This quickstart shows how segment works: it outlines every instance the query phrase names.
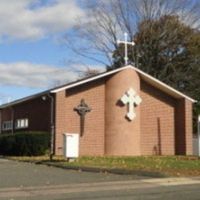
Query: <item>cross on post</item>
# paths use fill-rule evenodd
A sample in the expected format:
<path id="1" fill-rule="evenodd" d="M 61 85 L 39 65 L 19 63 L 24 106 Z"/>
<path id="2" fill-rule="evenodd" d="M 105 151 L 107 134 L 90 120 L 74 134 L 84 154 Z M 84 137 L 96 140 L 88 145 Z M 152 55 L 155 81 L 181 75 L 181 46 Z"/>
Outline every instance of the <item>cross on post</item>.
<path id="1" fill-rule="evenodd" d="M 131 87 L 121 98 L 121 102 L 125 105 L 127 104 L 128 106 L 128 113 L 126 115 L 127 118 L 132 121 L 136 116 L 134 107 L 136 106 L 134 105 L 139 105 L 142 101 L 142 100 Z"/>
<path id="2" fill-rule="evenodd" d="M 124 33 L 124 36 L 125 40 L 124 41 L 118 40 L 117 39 L 117 44 L 124 44 L 125 48 L 125 53 L 124 54 L 125 56 L 124 57 L 125 65 L 129 64 L 128 63 L 128 45 L 130 45 L 134 46 L 136 44 L 132 41 L 133 42 L 128 42 L 128 34 L 126 33 Z"/>
<path id="3" fill-rule="evenodd" d="M 84 99 L 81 99 L 81 100 L 80 104 L 76 107 L 74 108 L 74 112 L 75 111 L 79 114 L 80 118 L 80 136 L 82 136 L 84 132 L 84 127 L 85 117 L 86 113 L 91 111 L 91 108 L 86 104 Z"/>

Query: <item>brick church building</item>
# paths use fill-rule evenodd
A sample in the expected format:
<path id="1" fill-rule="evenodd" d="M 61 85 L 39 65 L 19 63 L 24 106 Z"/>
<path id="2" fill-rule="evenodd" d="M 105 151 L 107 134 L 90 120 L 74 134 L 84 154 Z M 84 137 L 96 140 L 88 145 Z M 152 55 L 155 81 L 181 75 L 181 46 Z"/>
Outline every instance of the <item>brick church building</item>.
<path id="1" fill-rule="evenodd" d="M 140 70 L 130 65 L 106 72 L 52 89 L 6 104 L 0 106 L 0 134 L 21 131 L 46 131 L 50 132 L 52 127 L 54 138 L 54 153 L 57 155 L 62 155 L 65 148 L 64 138 L 64 134 L 76 134 L 78 139 L 78 155 L 121 155 L 128 156 L 143 155 L 188 155 L 192 154 L 192 104 L 196 101 Z"/>

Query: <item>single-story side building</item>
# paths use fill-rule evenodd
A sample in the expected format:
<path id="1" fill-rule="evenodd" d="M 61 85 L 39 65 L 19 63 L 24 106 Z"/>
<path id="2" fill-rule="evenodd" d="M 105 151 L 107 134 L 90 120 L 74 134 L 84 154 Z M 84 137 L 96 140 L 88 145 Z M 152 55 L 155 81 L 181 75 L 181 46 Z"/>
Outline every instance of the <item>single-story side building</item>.
<path id="1" fill-rule="evenodd" d="M 110 71 L 109 71 L 52 89 L 6 104 L 0 106 L 0 133 L 14 132 L 23 130 L 38 131 L 53 131 L 54 135 L 54 153 L 62 156 L 64 148 L 64 139 L 63 135 L 67 133 L 73 133 L 78 134 L 78 155 L 92 155 L 96 156 L 109 155 L 131 156 L 140 155 L 192 155 L 192 104 L 196 101 L 189 97 L 136 68 L 130 65 Z"/>

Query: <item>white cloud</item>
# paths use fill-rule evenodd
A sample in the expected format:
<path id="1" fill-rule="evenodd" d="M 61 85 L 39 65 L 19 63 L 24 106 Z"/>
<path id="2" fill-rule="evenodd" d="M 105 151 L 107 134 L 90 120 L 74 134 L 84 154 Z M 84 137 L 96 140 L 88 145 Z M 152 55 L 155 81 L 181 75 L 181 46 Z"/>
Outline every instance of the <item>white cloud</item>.
<path id="1" fill-rule="evenodd" d="M 78 69 L 82 71 L 86 68 L 79 65 L 69 67 L 71 68 L 66 68 L 51 66 L 40 64 L 34 64 L 26 62 L 19 62 L 17 63 L 0 63 L 0 85 L 5 86 L 20 86 L 30 88 L 38 88 L 45 89 L 51 87 L 57 86 L 61 84 L 64 84 L 71 81 L 75 81 L 78 77 L 79 79 Z M 102 72 L 103 68 L 99 66 L 93 66 L 90 68 L 95 69 L 97 69 Z"/>
<path id="2" fill-rule="evenodd" d="M 59 84 L 75 80 L 77 77 L 77 73 L 72 71 L 70 71 L 64 68 L 57 67 L 39 64 L 35 64 L 24 62 L 20 62 L 18 63 L 0 64 L 0 85 L 21 86 L 25 87 L 40 88 L 46 88 Z"/>
<path id="3" fill-rule="evenodd" d="M 84 18 L 84 11 L 77 5 L 75 0 L 55 0 L 48 4 L 42 5 L 43 0 L 0 0 L 0 16 L 1 21 L 0 32 L 0 37 L 1 41 L 8 40 L 22 39 L 26 39 L 30 40 L 39 39 L 48 35 L 54 34 L 60 32 L 65 31 L 73 26 L 77 22 L 77 18 Z M 36 4 L 41 6 L 35 6 Z"/>
<path id="4" fill-rule="evenodd" d="M 97 65 L 81 64 L 73 64 L 69 66 L 71 70 L 78 73 L 80 72 L 80 73 L 85 71 L 86 72 L 91 69 L 92 70 L 98 70 L 96 71 L 100 73 L 105 71 L 106 69 L 107 68 L 103 65 Z"/>

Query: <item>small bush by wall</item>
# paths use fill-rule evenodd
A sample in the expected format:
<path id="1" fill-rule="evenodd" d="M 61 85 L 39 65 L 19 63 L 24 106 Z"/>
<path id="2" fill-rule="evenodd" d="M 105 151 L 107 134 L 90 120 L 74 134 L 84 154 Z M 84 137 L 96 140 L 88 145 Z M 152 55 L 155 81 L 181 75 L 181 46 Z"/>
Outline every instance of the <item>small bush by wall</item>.
<path id="1" fill-rule="evenodd" d="M 48 151 L 50 143 L 50 134 L 45 132 L 20 132 L 13 134 L 9 134 L 1 135 L 0 138 L 0 155 L 19 156 L 35 156 L 44 155 Z"/>

